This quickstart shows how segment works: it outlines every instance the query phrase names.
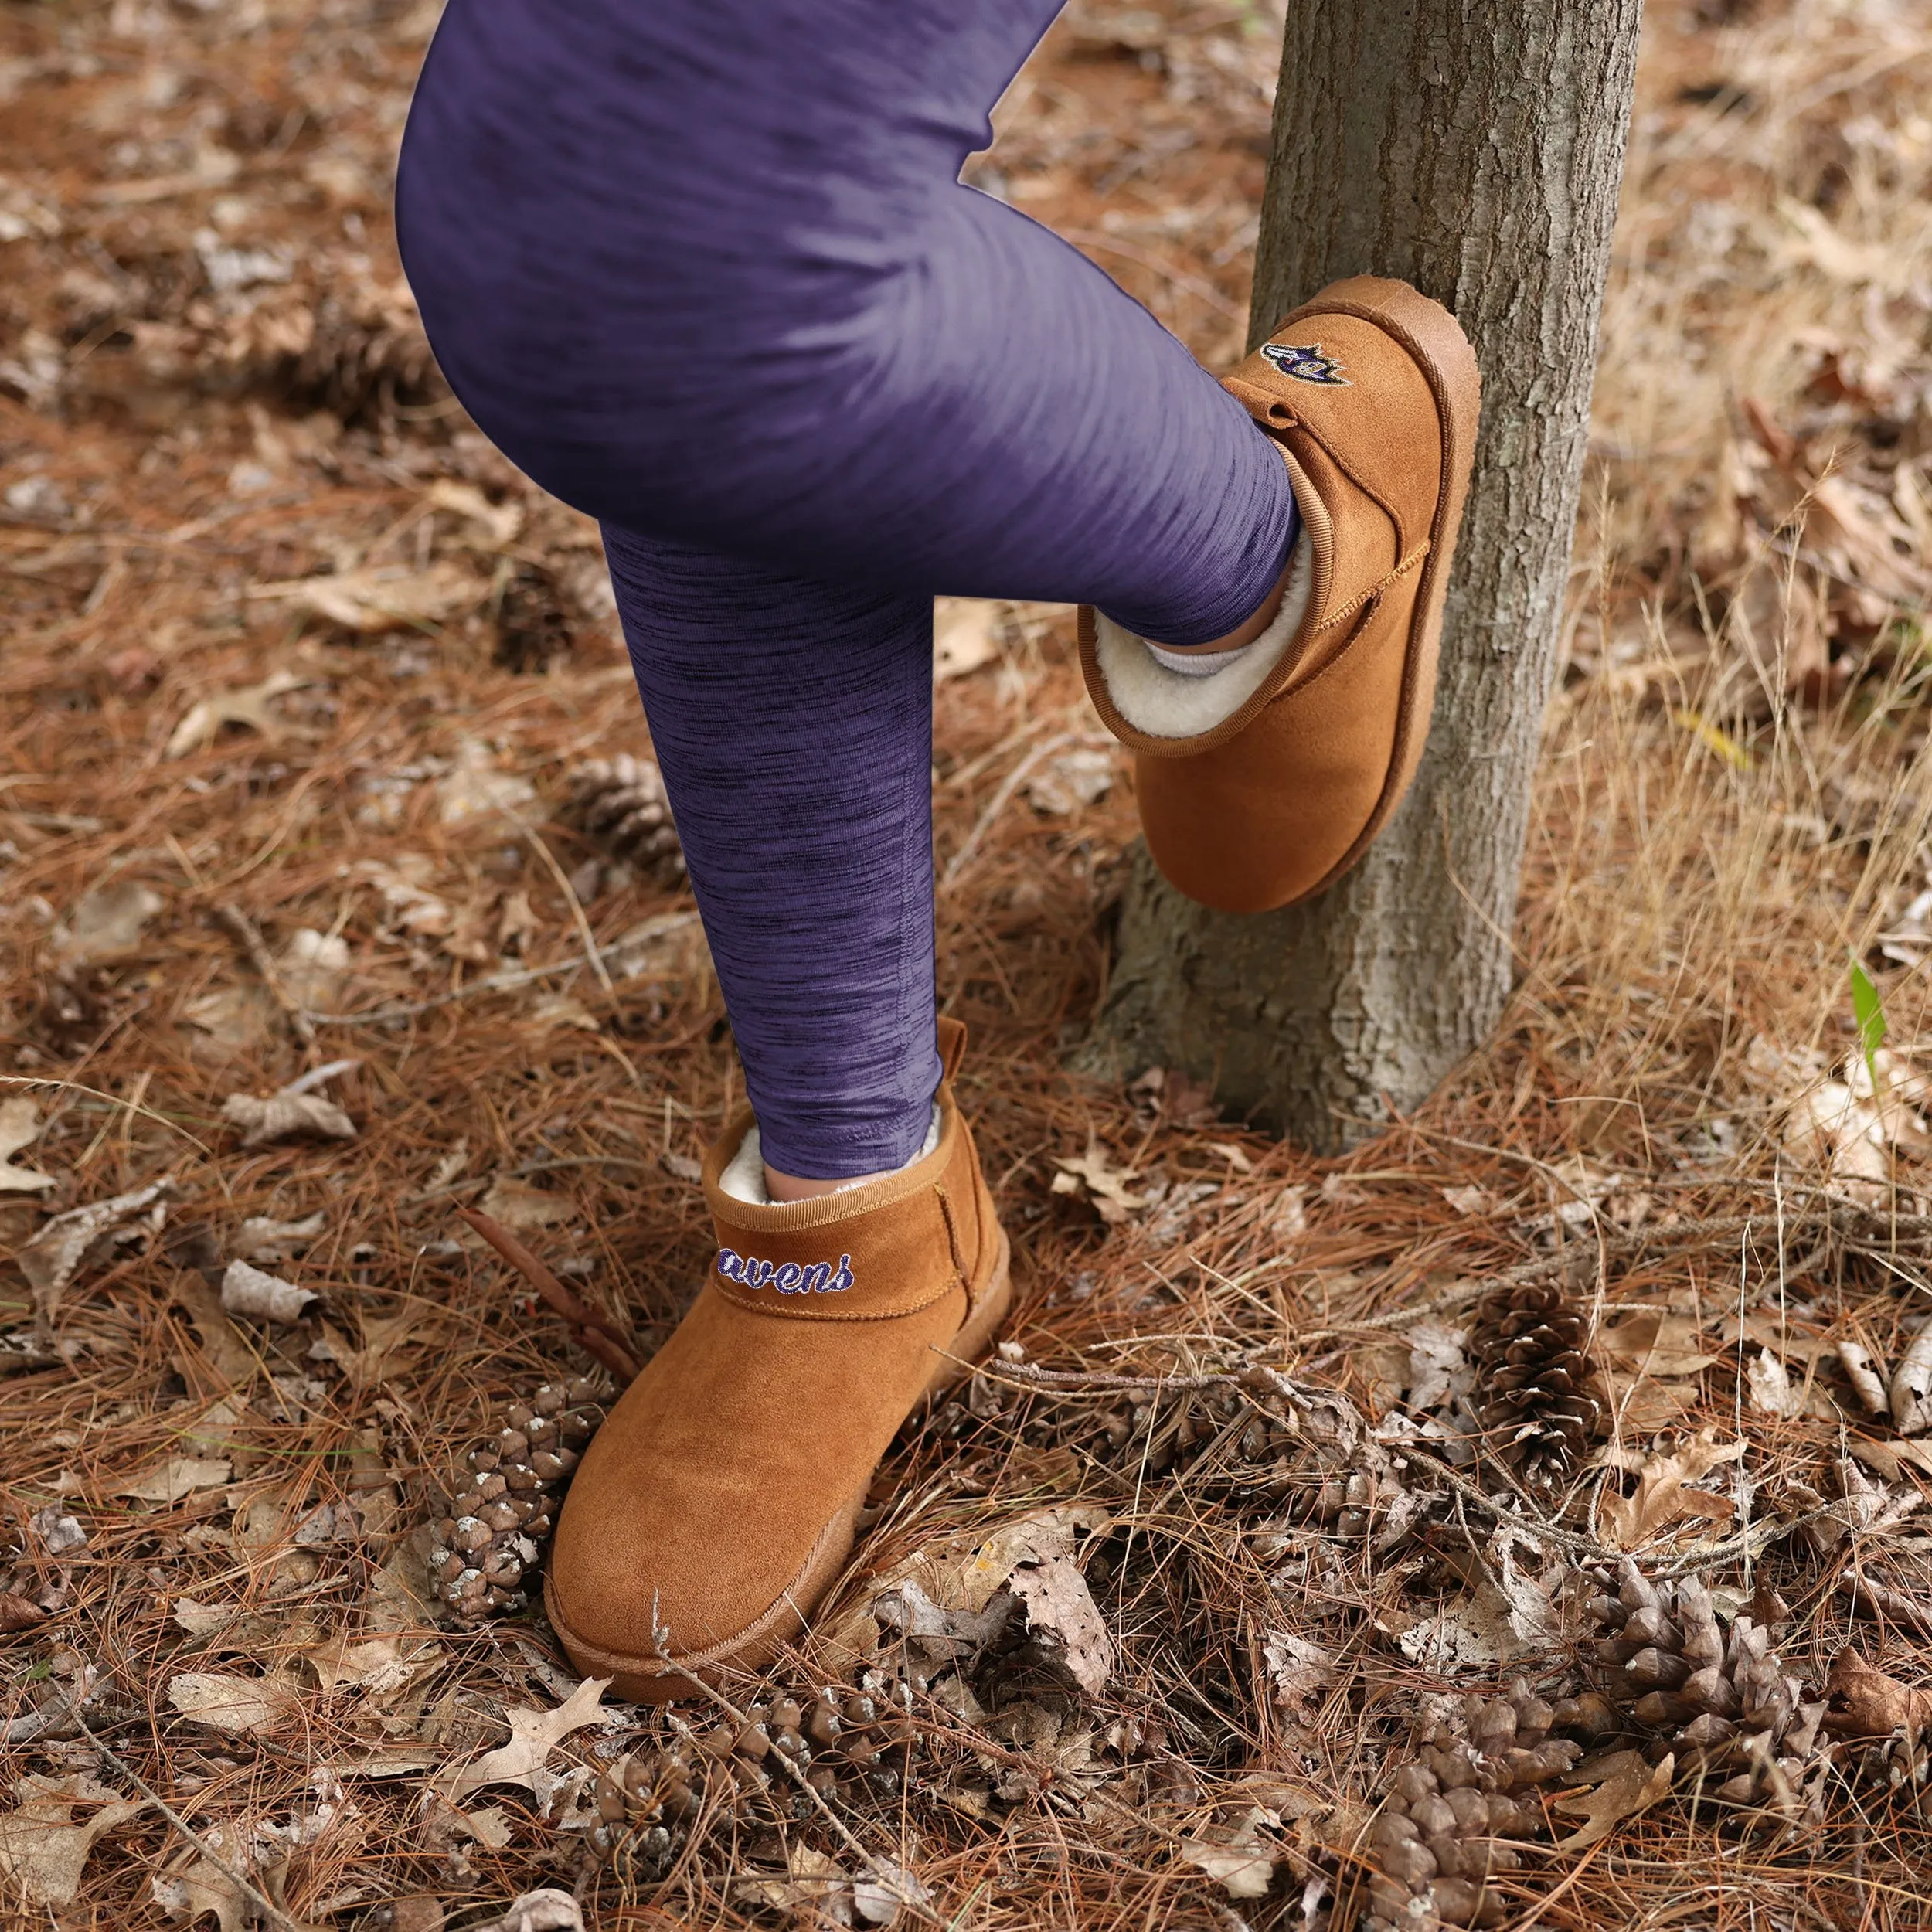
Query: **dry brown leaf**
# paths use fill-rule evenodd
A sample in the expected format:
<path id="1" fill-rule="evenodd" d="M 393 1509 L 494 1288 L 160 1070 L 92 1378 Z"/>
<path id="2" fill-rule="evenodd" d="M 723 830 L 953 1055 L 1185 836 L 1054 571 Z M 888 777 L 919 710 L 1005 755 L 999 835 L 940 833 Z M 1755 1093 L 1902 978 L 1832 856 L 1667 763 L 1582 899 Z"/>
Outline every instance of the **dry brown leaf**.
<path id="1" fill-rule="evenodd" d="M 1597 1767 L 1600 1779 L 1588 1791 L 1553 1801 L 1553 1808 L 1566 1815 L 1581 1817 L 1584 1821 L 1579 1828 L 1557 1842 L 1559 1851 L 1579 1852 L 1607 1837 L 1618 1825 L 1646 1811 L 1668 1794 L 1675 1769 L 1675 1757 L 1668 1754 L 1654 1767 L 1637 1750 L 1619 1751 Z"/>
<path id="2" fill-rule="evenodd" d="M 1702 1325 L 1689 1317 L 1647 1311 L 1601 1328 L 1596 1340 L 1598 1350 L 1609 1362 L 1653 1378 L 1694 1376 L 1723 1359 L 1719 1354 L 1708 1351 L 1702 1343 Z"/>
<path id="3" fill-rule="evenodd" d="M 414 1777 L 437 1766 L 444 1754 L 433 1747 L 403 1745 L 377 1746 L 335 1753 L 328 1760 L 329 1768 L 343 1778 L 356 1777 L 375 1781 Z"/>
<path id="4" fill-rule="evenodd" d="M 161 893 L 133 880 L 121 880 L 91 889 L 76 904 L 68 918 L 53 929 L 49 946 L 54 962 L 63 968 L 106 964 L 131 957 L 139 951 L 145 928 L 167 904 Z"/>
<path id="5" fill-rule="evenodd" d="M 1029 801 L 1036 809 L 1052 816 L 1067 816 L 1104 798 L 1112 787 L 1115 774 L 1112 753 L 1100 747 L 1075 746 L 1052 758 L 1027 778 L 1025 787 Z"/>
<path id="6" fill-rule="evenodd" d="M 852 1888 L 853 1909 L 860 1920 L 868 1924 L 886 1928 L 894 1924 L 906 1905 L 920 1909 L 930 1905 L 930 1893 L 923 1882 L 903 1866 L 889 1860 L 874 1860 L 870 1875 L 855 1877 Z"/>
<path id="7" fill-rule="evenodd" d="M 1918 1436 L 1932 1431 L 1932 1323 L 1929 1323 L 1911 1342 L 1893 1372 L 1887 1395 L 1893 1424 L 1902 1435 Z"/>
<path id="8" fill-rule="evenodd" d="M 228 1459 L 175 1457 L 140 1476 L 115 1487 L 111 1493 L 164 1505 L 172 1505 L 196 1491 L 220 1487 L 231 1481 L 233 1466 Z"/>
<path id="9" fill-rule="evenodd" d="M 791 1914 L 808 1923 L 849 1925 L 849 1876 L 837 1861 L 807 1844 L 796 1844 L 788 1849 L 786 1876 L 740 1879 L 733 1887 L 733 1896 L 744 1903 Z"/>
<path id="10" fill-rule="evenodd" d="M 53 1557 L 86 1546 L 89 1541 L 88 1534 L 77 1519 L 64 1511 L 59 1504 L 49 1504 L 30 1517 L 29 1526 L 44 1553 Z"/>
<path id="11" fill-rule="evenodd" d="M 287 1679 L 279 1677 L 255 1678 L 227 1672 L 189 1672 L 169 1677 L 166 1689 L 170 1705 L 189 1722 L 238 1736 L 267 1733 L 299 1718 L 303 1707 L 298 1686 Z"/>
<path id="12" fill-rule="evenodd" d="M 128 1801 L 82 1773 L 60 1779 L 29 1774 L 14 1785 L 19 1808 L 0 1817 L 0 1872 L 37 1908 L 70 1905 L 78 1894 L 87 1859 L 97 1838 L 147 1808 L 146 1801 Z M 76 1806 L 98 1805 L 82 1822 L 73 1821 Z"/>
<path id="13" fill-rule="evenodd" d="M 202 1346 L 218 1374 L 230 1386 L 243 1387 L 253 1379 L 259 1365 L 254 1352 L 221 1308 L 217 1295 L 198 1272 L 185 1268 L 175 1272 L 168 1284 L 168 1296 L 187 1311 Z"/>
<path id="14" fill-rule="evenodd" d="M 310 1351 L 311 1359 L 333 1361 L 340 1366 L 358 1388 L 372 1387 L 381 1383 L 391 1371 L 393 1359 L 412 1336 L 420 1335 L 423 1324 L 420 1315 L 406 1312 L 388 1318 L 359 1313 L 360 1346 L 350 1343 L 342 1334 L 327 1322 L 321 1323 L 320 1336 Z"/>
<path id="15" fill-rule="evenodd" d="M 1747 1447 L 1742 1440 L 1719 1444 L 1708 1429 L 1676 1451 L 1650 1456 L 1636 1464 L 1637 1490 L 1629 1498 L 1607 1493 L 1598 1506 L 1598 1534 L 1614 1547 L 1625 1551 L 1640 1549 L 1672 1524 L 1692 1516 L 1727 1522 L 1736 1512 L 1731 1498 L 1689 1487 L 1716 1467 L 1743 1458 Z"/>
<path id="16" fill-rule="evenodd" d="M 532 1025 L 599 1033 L 602 1029 L 598 1019 L 579 1000 L 570 995 L 554 995 L 539 1001 L 530 1014 Z"/>
<path id="17" fill-rule="evenodd" d="M 420 571 L 399 565 L 381 565 L 254 587 L 248 594 L 251 598 L 287 601 L 358 633 L 372 634 L 403 628 L 429 628 L 481 605 L 490 593 L 489 580 L 451 561 L 437 560 Z"/>
<path id="18" fill-rule="evenodd" d="M 464 740 L 458 747 L 454 768 L 438 782 L 439 816 L 444 827 L 457 827 L 479 819 L 514 820 L 519 808 L 536 799 L 536 789 L 526 779 L 497 770 L 488 749 L 473 740 Z"/>
<path id="19" fill-rule="evenodd" d="M 223 1277 L 220 1303 L 226 1313 L 285 1324 L 294 1322 L 319 1298 L 315 1291 L 292 1284 L 239 1259 L 230 1262 Z"/>
<path id="20" fill-rule="evenodd" d="M 1801 1383 L 1794 1386 L 1783 1361 L 1767 1347 L 1746 1362 L 1746 1374 L 1753 1410 L 1784 1420 L 1803 1414 L 1806 1406 L 1806 1390 Z"/>
<path id="21" fill-rule="evenodd" d="M 440 1666 L 447 1654 L 444 1647 L 433 1641 L 386 1634 L 355 1639 L 340 1634 L 302 1651 L 302 1656 L 315 1671 L 324 1695 L 331 1696 L 345 1689 L 359 1690 L 374 1699 L 390 1696 Z"/>
<path id="22" fill-rule="evenodd" d="M 172 1920 L 192 1926 L 212 1913 L 216 1918 L 219 1932 L 245 1932 L 257 1922 L 254 1905 L 230 1876 L 207 1858 L 202 1856 L 179 1873 L 155 1875 L 150 1883 L 154 1903 Z"/>
<path id="23" fill-rule="evenodd" d="M 1147 1206 L 1144 1197 L 1131 1192 L 1126 1184 L 1135 1177 L 1130 1171 L 1114 1167 L 1109 1151 L 1096 1140 L 1090 1140 L 1086 1152 L 1079 1157 L 1057 1157 L 1051 1192 L 1089 1199 L 1103 1222 L 1114 1226 L 1127 1220 L 1133 1213 Z"/>
<path id="24" fill-rule="evenodd" d="M 1862 1406 L 1870 1414 L 1881 1416 L 1889 1413 L 1889 1397 L 1886 1382 L 1869 1351 L 1854 1339 L 1842 1338 L 1835 1344 L 1835 1352 Z"/>
<path id="25" fill-rule="evenodd" d="M 526 893 L 520 889 L 507 892 L 502 900 L 495 943 L 500 954 L 516 951 L 527 954 L 527 942 L 543 930 Z"/>
<path id="26" fill-rule="evenodd" d="M 1485 1579 L 1473 1592 L 1463 1592 L 1442 1602 L 1396 1633 L 1396 1647 L 1408 1659 L 1440 1677 L 1451 1678 L 1471 1672 L 1490 1672 L 1541 1646 L 1527 1641 L 1517 1630 L 1515 1605 L 1498 1588 Z"/>
<path id="27" fill-rule="evenodd" d="M 1611 1370 L 1604 1377 L 1612 1406 L 1626 1437 L 1650 1437 L 1677 1427 L 1699 1407 L 1702 1400 L 1702 1386 L 1695 1377 L 1660 1379 Z"/>
<path id="28" fill-rule="evenodd" d="M 1073 1555 L 1079 1536 L 1102 1533 L 1112 1520 L 1107 1512 L 1090 1503 L 1068 1503 L 1029 1513 L 1004 1524 L 991 1533 L 969 1531 L 917 1550 L 883 1572 L 846 1612 L 816 1631 L 812 1644 L 834 1668 L 858 1668 L 876 1655 L 882 1630 L 873 1607 L 882 1597 L 906 1585 L 913 1586 L 942 1613 L 963 1612 L 971 1617 L 985 1611 L 1022 1562 L 1046 1563 Z"/>
<path id="29" fill-rule="evenodd" d="M 250 1216 L 242 1221 L 232 1246 L 241 1258 L 253 1263 L 280 1263 L 304 1250 L 326 1230 L 326 1213 L 319 1211 L 300 1220 L 284 1222 L 267 1216 Z"/>
<path id="30" fill-rule="evenodd" d="M 510 1176 L 498 1176 L 478 1204 L 478 1211 L 511 1230 L 539 1230 L 560 1224 L 575 1217 L 579 1212 L 574 1202 L 566 1196 L 543 1190 Z"/>
<path id="31" fill-rule="evenodd" d="M 1274 1881 L 1277 1852 L 1259 1834 L 1260 1826 L 1271 1821 L 1269 1813 L 1257 1807 L 1250 1808 L 1224 1836 L 1212 1842 L 1195 1838 L 1182 1841 L 1182 1855 L 1219 1884 L 1229 1897 L 1243 1900 L 1258 1899 L 1266 1896 Z"/>
<path id="32" fill-rule="evenodd" d="M 935 600 L 934 616 L 934 682 L 944 682 L 968 674 L 995 660 L 1000 654 L 998 604 L 983 600 L 942 597 Z"/>
<path id="33" fill-rule="evenodd" d="M 284 668 L 257 684 L 223 692 L 196 702 L 182 718 L 168 740 L 163 755 L 171 758 L 188 755 L 214 743 L 226 725 L 243 726 L 273 740 L 288 733 L 293 729 L 269 709 L 274 699 L 315 682 L 313 679 Z"/>
<path id="34" fill-rule="evenodd" d="M 61 1293 L 87 1261 L 101 1258 L 114 1248 L 159 1229 L 165 1214 L 165 1197 L 172 1191 L 172 1176 L 166 1176 L 141 1189 L 68 1211 L 49 1220 L 21 1247 L 15 1260 L 33 1291 L 36 1313 L 43 1323 L 50 1320 Z"/>
<path id="35" fill-rule="evenodd" d="M 1906 1470 L 1914 1470 L 1924 1475 L 1932 1476 L 1932 1444 L 1920 1439 L 1880 1440 L 1852 1437 L 1846 1442 L 1849 1450 L 1859 1462 L 1871 1468 L 1889 1482 L 1904 1481 Z"/>
<path id="36" fill-rule="evenodd" d="M 555 1888 L 545 1888 L 519 1896 L 500 1917 L 466 1927 L 466 1932 L 584 1932 L 584 1923 L 580 1907 L 571 1894 Z"/>
<path id="37" fill-rule="evenodd" d="M 601 1699 L 611 1680 L 589 1679 L 581 1682 L 562 1705 L 549 1710 L 529 1709 L 506 1709 L 503 1715 L 511 1732 L 510 1740 L 467 1767 L 454 1768 L 438 1781 L 438 1788 L 454 1803 L 472 1791 L 492 1784 L 510 1784 L 534 1790 L 535 1775 L 544 1769 L 551 1751 L 575 1731 L 602 1721 Z"/>
<path id="38" fill-rule="evenodd" d="M 353 976 L 352 958 L 347 941 L 338 934 L 326 934 L 308 928 L 298 928 L 290 934 L 277 960 L 277 970 L 285 993 L 298 1006 L 325 1011 L 335 1005 Z"/>
<path id="39" fill-rule="evenodd" d="M 1268 1632 L 1263 1640 L 1263 1658 L 1268 1672 L 1274 1703 L 1298 1722 L 1311 1722 L 1321 1701 L 1335 1680 L 1335 1661 L 1332 1653 L 1311 1641 L 1289 1633 Z"/>
<path id="40" fill-rule="evenodd" d="M 501 550 L 515 541 L 526 520 L 522 505 L 512 500 L 494 505 L 474 485 L 441 477 L 433 482 L 424 498 L 429 504 L 465 518 L 480 526 L 488 539 L 488 547 Z"/>
<path id="41" fill-rule="evenodd" d="M 0 1634 L 14 1634 L 34 1628 L 43 1621 L 46 1613 L 25 1596 L 10 1590 L 0 1590 Z"/>
<path id="42" fill-rule="evenodd" d="M 1909 273 L 1910 254 L 1884 241 L 1858 242 L 1840 233 L 1822 209 L 1790 196 L 1780 196 L 1775 205 L 1790 229 L 1778 252 L 1784 260 L 1815 267 L 1829 279 L 1854 286 L 1872 281 L 1888 288 L 1900 285 L 1900 278 Z"/>
<path id="43" fill-rule="evenodd" d="M 435 874 L 434 863 L 423 854 L 410 853 L 400 855 L 393 865 L 363 860 L 349 869 L 348 876 L 373 886 L 383 896 L 388 915 L 386 923 L 389 930 L 420 937 L 439 937 L 451 931 L 457 915 L 446 899 L 427 889 L 427 881 Z"/>
<path id="44" fill-rule="evenodd" d="M 1841 1737 L 1880 1738 L 1900 1730 L 1932 1734 L 1932 1689 L 1910 1685 L 1869 1665 L 1855 1650 L 1847 1648 L 1834 1662 L 1826 1686 L 1828 1706 L 1825 1726 Z"/>
<path id="45" fill-rule="evenodd" d="M 279 1094 L 264 1097 L 233 1094 L 223 1101 L 221 1118 L 243 1129 L 242 1148 L 252 1149 L 283 1140 L 300 1138 L 352 1140 L 358 1131 L 352 1120 L 335 1104 L 319 1095 Z"/>
<path id="46" fill-rule="evenodd" d="M 1407 1332 L 1407 1357 L 1403 1369 L 1409 1407 L 1417 1413 L 1440 1408 L 1473 1392 L 1476 1377 L 1464 1353 L 1468 1331 L 1430 1321 L 1415 1323 Z"/>
<path id="47" fill-rule="evenodd" d="M 1063 1668 L 1087 1697 L 1099 1699 L 1115 1663 L 1114 1646 L 1080 1570 L 1066 1557 L 1057 1556 L 1036 1563 L 1022 1563 L 1014 1569 L 1006 1583 L 1025 1612 L 1029 1639 Z"/>
<path id="48" fill-rule="evenodd" d="M 12 1155 L 32 1143 L 41 1131 L 37 1104 L 27 1097 L 18 1096 L 0 1103 L 0 1192 L 37 1191 L 56 1185 L 55 1176 L 12 1163 Z"/>
<path id="49" fill-rule="evenodd" d="M 249 1149 L 291 1138 L 353 1140 L 359 1132 L 353 1121 L 338 1106 L 312 1090 L 358 1063 L 345 1059 L 312 1070 L 271 1095 L 263 1097 L 235 1094 L 223 1100 L 223 1120 L 243 1129 L 243 1148 Z"/>

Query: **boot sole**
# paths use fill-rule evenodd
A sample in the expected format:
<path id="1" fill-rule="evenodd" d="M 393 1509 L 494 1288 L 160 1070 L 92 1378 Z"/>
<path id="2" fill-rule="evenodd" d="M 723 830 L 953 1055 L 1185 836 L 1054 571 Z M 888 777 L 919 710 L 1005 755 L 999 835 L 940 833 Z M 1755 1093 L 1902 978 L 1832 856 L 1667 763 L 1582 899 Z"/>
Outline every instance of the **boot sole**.
<path id="1" fill-rule="evenodd" d="M 1446 592 L 1468 491 L 1471 458 L 1480 417 L 1481 379 L 1473 349 L 1458 323 L 1446 308 L 1405 283 L 1365 275 L 1342 281 L 1323 292 L 1316 303 L 1284 318 L 1283 328 L 1306 315 L 1340 312 L 1369 321 L 1402 344 L 1423 372 L 1436 403 L 1444 484 L 1431 526 L 1430 549 L 1421 565 L 1416 607 L 1411 622 L 1395 738 L 1386 781 L 1372 814 L 1350 847 L 1316 883 L 1284 904 L 1300 903 L 1324 891 L 1356 864 L 1405 794 L 1424 747 L 1431 723 Z"/>
<path id="2" fill-rule="evenodd" d="M 765 1668 L 802 1628 L 843 1569 L 857 1540 L 855 1526 L 872 1480 L 869 1471 L 866 1481 L 823 1529 L 800 1570 L 761 1617 L 724 1642 L 696 1652 L 651 1660 L 607 1651 L 574 1636 L 562 1616 L 546 1575 L 543 1603 L 549 1623 L 573 1663 L 587 1675 L 607 1675 L 614 1695 L 629 1702 L 655 1705 L 690 1696 L 732 1675 L 755 1674 Z M 984 1292 L 952 1341 L 950 1359 L 944 1359 L 910 1413 L 916 1413 L 964 1379 L 987 1348 L 1011 1307 L 1010 1240 L 1002 1226 L 995 1267 Z"/>

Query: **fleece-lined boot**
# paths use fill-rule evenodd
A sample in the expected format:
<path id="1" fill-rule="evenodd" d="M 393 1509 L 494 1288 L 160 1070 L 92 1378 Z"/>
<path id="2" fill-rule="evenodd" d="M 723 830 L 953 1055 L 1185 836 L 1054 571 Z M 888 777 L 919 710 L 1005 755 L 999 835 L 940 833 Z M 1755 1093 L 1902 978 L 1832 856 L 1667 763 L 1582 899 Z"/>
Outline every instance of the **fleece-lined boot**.
<path id="1" fill-rule="evenodd" d="M 1081 659 L 1090 692 L 1107 728 L 1136 751 L 1138 804 L 1151 854 L 1170 882 L 1203 905 L 1232 912 L 1269 910 L 1322 890 L 1355 863 L 1403 794 L 1420 755 L 1430 718 L 1445 587 L 1467 491 L 1481 389 L 1474 354 L 1451 315 L 1406 284 L 1366 276 L 1337 282 L 1292 315 L 1224 382 L 1277 445 L 1287 464 L 1303 522 L 1281 611 L 1262 637 L 1206 675 L 1166 668 L 1144 641 L 1089 608 L 1080 612 Z"/>
<path id="2" fill-rule="evenodd" d="M 550 1621 L 573 1660 L 587 1674 L 615 1678 L 618 1695 L 655 1702 L 696 1692 L 692 1680 L 759 1669 L 800 1631 L 845 1563 L 875 1468 L 902 1423 L 922 1403 L 963 1376 L 989 1343 L 1009 1301 L 1009 1249 L 951 1087 L 964 1029 L 943 1021 L 934 1145 L 906 1168 L 852 1189 L 794 1203 L 764 1204 L 752 1115 L 740 1114 L 707 1155 L 702 1176 L 718 1248 L 695 1304 L 593 1437 L 571 1485 L 553 1542 L 544 1596 Z"/>

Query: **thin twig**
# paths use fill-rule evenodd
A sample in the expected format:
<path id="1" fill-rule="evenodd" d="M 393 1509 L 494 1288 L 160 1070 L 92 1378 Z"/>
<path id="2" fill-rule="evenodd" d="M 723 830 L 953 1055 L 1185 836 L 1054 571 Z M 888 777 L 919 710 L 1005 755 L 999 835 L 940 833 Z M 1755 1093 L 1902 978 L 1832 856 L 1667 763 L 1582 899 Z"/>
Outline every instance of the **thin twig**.
<path id="1" fill-rule="evenodd" d="M 572 1339 L 627 1383 L 636 1377 L 641 1366 L 628 1337 L 614 1324 L 570 1291 L 538 1257 L 500 1223 L 478 1210 L 458 1207 L 455 1212 L 506 1261 L 524 1277 L 544 1299 L 571 1325 Z"/>
<path id="2" fill-rule="evenodd" d="M 118 1755 L 88 1726 L 77 1705 L 72 1714 L 77 1727 L 87 1736 L 101 1759 L 142 1792 L 187 1843 L 221 1873 L 270 1924 L 291 1932 L 308 1932 L 301 1923 L 284 1912 L 228 1862 L 185 1821 L 134 1767 Z"/>
<path id="3" fill-rule="evenodd" d="M 318 1047 L 315 1028 L 304 1009 L 289 995 L 260 931 L 240 907 L 231 903 L 214 906 L 215 916 L 240 944 L 299 1043 L 306 1052 L 313 1053 Z"/>
<path id="4" fill-rule="evenodd" d="M 583 947 L 586 961 L 598 978 L 607 998 L 616 1000 L 615 988 L 577 893 L 549 848 L 528 824 L 511 814 L 523 837 L 551 874 L 561 891 Z"/>

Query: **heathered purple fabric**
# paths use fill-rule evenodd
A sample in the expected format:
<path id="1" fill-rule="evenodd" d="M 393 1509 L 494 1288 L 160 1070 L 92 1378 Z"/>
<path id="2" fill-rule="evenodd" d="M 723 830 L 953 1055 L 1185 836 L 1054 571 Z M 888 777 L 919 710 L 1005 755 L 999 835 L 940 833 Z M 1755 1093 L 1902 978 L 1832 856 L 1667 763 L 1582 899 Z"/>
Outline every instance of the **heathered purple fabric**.
<path id="1" fill-rule="evenodd" d="M 1058 9 L 1053 0 L 451 0 L 430 51 L 405 135 L 396 188 L 399 243 L 431 342 L 452 385 L 483 430 L 543 486 L 602 521 L 627 638 L 771 1163 L 825 1178 L 898 1165 L 918 1148 L 935 1082 L 930 791 L 930 597 L 937 593 L 1096 603 L 1140 634 L 1182 645 L 1221 635 L 1257 606 L 1277 573 L 1296 530 L 1293 499 L 1279 456 L 1179 342 L 1078 253 L 1021 213 L 957 182 L 963 158 L 990 141 L 988 110 Z"/>

